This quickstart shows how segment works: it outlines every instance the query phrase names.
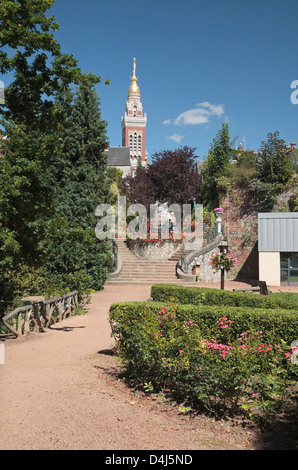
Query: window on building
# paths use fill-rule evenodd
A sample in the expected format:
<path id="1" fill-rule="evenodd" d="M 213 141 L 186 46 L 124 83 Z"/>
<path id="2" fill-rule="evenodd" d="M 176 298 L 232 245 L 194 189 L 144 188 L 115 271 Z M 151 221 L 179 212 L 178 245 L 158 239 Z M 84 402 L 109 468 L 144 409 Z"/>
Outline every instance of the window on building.
<path id="1" fill-rule="evenodd" d="M 298 253 L 296 252 L 288 253 L 290 252 L 280 252 L 280 263 L 281 281 L 281 285 L 298 286 Z"/>

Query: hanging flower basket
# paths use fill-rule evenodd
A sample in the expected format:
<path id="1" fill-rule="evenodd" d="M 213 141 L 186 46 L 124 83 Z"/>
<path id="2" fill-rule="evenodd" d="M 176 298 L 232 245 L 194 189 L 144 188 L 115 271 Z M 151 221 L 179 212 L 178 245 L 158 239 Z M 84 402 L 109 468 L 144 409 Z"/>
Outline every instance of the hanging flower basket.
<path id="1" fill-rule="evenodd" d="M 224 251 L 220 253 L 216 253 L 210 260 L 210 264 L 215 271 L 216 273 L 220 270 L 222 270 L 229 271 L 232 267 L 236 266 L 237 260 L 237 259 L 233 253 L 228 250 L 224 249 Z"/>
<path id="2" fill-rule="evenodd" d="M 224 213 L 224 209 L 220 207 L 216 208 L 215 207 L 214 211 L 216 215 L 219 214 L 220 214 Z"/>

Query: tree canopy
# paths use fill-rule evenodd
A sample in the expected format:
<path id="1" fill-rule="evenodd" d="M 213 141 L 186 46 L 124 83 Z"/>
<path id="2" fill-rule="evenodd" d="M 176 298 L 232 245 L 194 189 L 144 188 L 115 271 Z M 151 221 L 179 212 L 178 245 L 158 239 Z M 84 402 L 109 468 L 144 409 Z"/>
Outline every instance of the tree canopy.
<path id="1" fill-rule="evenodd" d="M 223 123 L 212 143 L 211 143 L 207 159 L 204 163 L 203 172 L 203 182 L 201 195 L 203 204 L 210 209 L 218 206 L 219 202 L 219 196 L 217 186 L 217 181 L 222 175 L 230 161 L 233 154 L 233 143 L 230 138 L 229 127 L 227 123 Z"/>
<path id="2" fill-rule="evenodd" d="M 22 273 L 34 273 L 36 279 L 43 269 L 51 238 L 55 235 L 66 243 L 67 229 L 74 220 L 80 219 L 82 233 L 77 235 L 86 240 L 92 238 L 91 233 L 84 232 L 84 228 L 91 227 L 93 222 L 90 213 L 94 213 L 97 204 L 105 192 L 105 163 L 102 150 L 106 143 L 105 124 L 101 119 L 93 88 L 102 79 L 94 75 L 83 73 L 73 55 L 63 53 L 55 35 L 59 25 L 49 11 L 55 0 L 2 0 L 0 4 L 0 71 L 4 78 L 9 77 L 10 82 L 5 89 L 5 104 L 0 106 L 1 124 L 6 140 L 2 142 L 5 153 L 0 162 L 0 285 L 1 297 L 11 299 L 16 295 L 24 294 Z M 69 85 L 80 86 L 80 93 L 86 96 L 80 100 L 82 108 L 72 116 L 73 106 Z M 89 132 L 79 142 L 79 148 L 75 148 L 76 131 L 78 132 L 79 120 L 84 118 Z M 73 160 L 78 159 L 78 152 L 82 152 L 81 158 L 85 165 L 75 165 Z M 73 249 L 73 260 L 79 260 L 78 252 Z M 85 107 L 90 111 L 87 125 Z M 65 206 L 62 211 L 62 188 Z M 82 190 L 85 177 L 87 190 Z M 64 160 L 66 149 L 69 162 Z M 106 272 L 105 261 L 102 272 Z M 98 286 L 102 284 L 103 274 Z M 98 278 L 98 271 L 93 275 Z"/>
<path id="3" fill-rule="evenodd" d="M 107 146 L 106 127 L 107 123 L 101 119 L 98 97 L 91 78 L 89 85 L 85 83 L 80 85 L 72 102 L 70 93 L 68 97 L 67 114 L 65 121 L 65 128 L 61 135 L 61 150 L 58 156 L 53 160 L 50 170 L 52 183 L 54 187 L 54 206 L 60 228 L 52 233 L 45 241 L 44 251 L 47 257 L 45 268 L 46 274 L 58 284 L 70 288 L 75 288 L 75 282 L 84 281 L 85 286 L 97 290 L 101 288 L 107 276 L 110 257 L 109 244 L 105 241 L 100 241 L 96 238 L 95 231 L 96 222 L 95 211 L 97 205 L 110 202 L 110 184 L 107 176 L 106 165 L 107 156 L 105 150 Z"/>
<path id="4" fill-rule="evenodd" d="M 195 199 L 198 191 L 198 176 L 196 162 L 197 158 L 195 154 L 196 149 L 185 146 L 174 150 L 163 150 L 154 154 L 152 158 L 152 163 L 148 165 L 148 169 L 137 169 L 134 177 L 129 176 L 125 179 L 123 184 L 124 190 L 128 195 L 131 202 L 136 202 L 144 205 L 148 207 L 156 202 L 174 204 L 186 204 Z"/>
<path id="5" fill-rule="evenodd" d="M 291 152 L 286 147 L 285 141 L 281 139 L 278 131 L 267 134 L 267 140 L 262 142 L 261 147 L 257 155 L 257 171 L 260 181 L 268 183 L 285 184 L 293 174 L 294 170 Z"/>

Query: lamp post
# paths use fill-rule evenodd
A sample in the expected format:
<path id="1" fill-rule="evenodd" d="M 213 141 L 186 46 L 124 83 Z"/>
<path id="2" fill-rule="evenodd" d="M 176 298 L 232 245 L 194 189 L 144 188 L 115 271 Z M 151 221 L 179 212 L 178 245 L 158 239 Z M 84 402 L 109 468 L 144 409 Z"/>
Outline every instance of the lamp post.
<path id="1" fill-rule="evenodd" d="M 225 270 L 223 267 L 221 270 L 221 290 L 224 290 L 224 274 Z M 223 246 L 220 246 L 220 252 L 223 253 Z"/>
<path id="2" fill-rule="evenodd" d="M 217 235 L 221 233 L 222 231 L 222 217 L 224 210 L 223 208 L 219 207 L 220 208 L 215 208 L 214 210 L 216 218 L 216 233 Z M 224 290 L 224 268 L 222 268 L 221 271 L 221 289 Z M 223 246 L 220 246 L 220 251 L 222 254 L 223 250 Z"/>
<path id="3" fill-rule="evenodd" d="M 215 211 L 214 212 L 216 217 L 216 228 L 217 236 L 222 230 L 222 216 L 224 211 L 225 210 L 221 208 L 217 208 L 213 210 Z"/>

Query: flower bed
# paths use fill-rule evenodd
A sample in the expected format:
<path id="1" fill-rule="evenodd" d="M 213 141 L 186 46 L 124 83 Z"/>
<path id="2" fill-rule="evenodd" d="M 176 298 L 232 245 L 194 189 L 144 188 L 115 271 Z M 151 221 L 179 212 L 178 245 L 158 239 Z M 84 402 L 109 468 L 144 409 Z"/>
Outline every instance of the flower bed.
<path id="1" fill-rule="evenodd" d="M 297 366 L 290 361 L 293 352 L 290 346 L 277 334 L 276 325 L 266 321 L 266 312 L 254 312 L 258 328 L 250 327 L 243 329 L 244 323 L 241 314 L 241 309 L 230 308 L 229 314 L 223 315 L 218 306 L 216 313 L 214 307 L 200 307 L 202 313 L 198 313 L 198 307 L 159 304 L 154 302 L 132 302 L 112 305 L 110 311 L 110 321 L 118 346 L 118 352 L 126 368 L 127 375 L 142 384 L 151 384 L 150 389 L 168 391 L 169 395 L 198 409 L 202 408 L 219 417 L 228 413 L 243 413 L 251 419 L 261 418 L 263 422 L 269 423 L 290 393 L 290 387 L 297 379 Z M 272 321 L 277 312 L 268 312 Z M 282 312 L 285 317 L 291 317 L 291 312 Z M 252 317 L 251 311 L 246 313 Z M 260 328 L 262 324 L 266 329 Z"/>

